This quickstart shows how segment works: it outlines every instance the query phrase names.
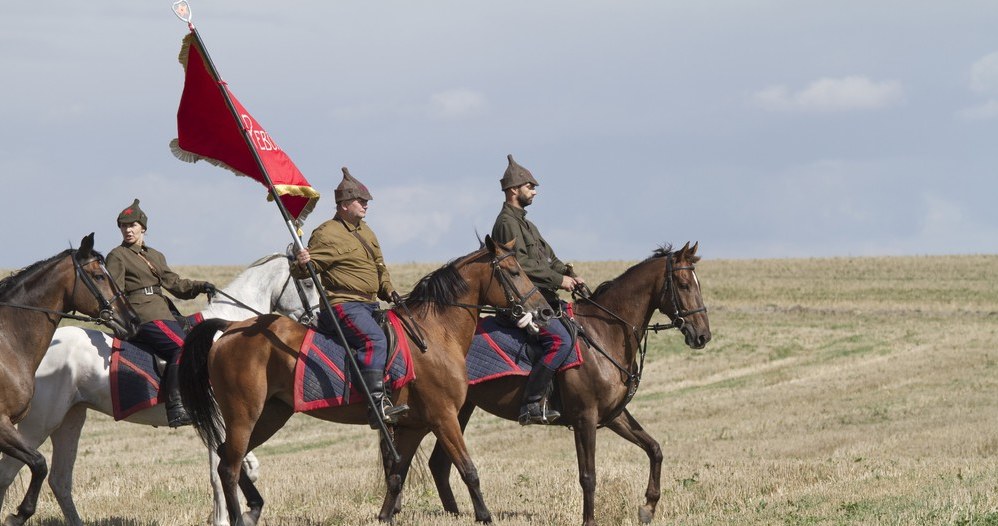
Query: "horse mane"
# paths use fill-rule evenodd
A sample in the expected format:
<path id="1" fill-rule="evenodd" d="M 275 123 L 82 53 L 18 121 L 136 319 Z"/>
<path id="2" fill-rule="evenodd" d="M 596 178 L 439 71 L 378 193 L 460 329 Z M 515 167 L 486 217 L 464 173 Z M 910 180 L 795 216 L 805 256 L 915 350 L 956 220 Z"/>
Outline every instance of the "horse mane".
<path id="1" fill-rule="evenodd" d="M 454 259 L 420 279 L 405 298 L 404 303 L 417 308 L 428 308 L 434 313 L 439 313 L 446 305 L 455 303 L 458 298 L 469 292 L 469 286 L 467 282 L 459 273 L 457 269 L 462 263 L 480 255 L 481 249 L 466 256 Z"/>
<path id="2" fill-rule="evenodd" d="M 38 261 L 28 266 L 16 271 L 10 275 L 0 280 L 0 297 L 5 297 L 22 282 L 25 278 L 33 273 L 40 268 L 45 266 L 55 260 L 67 256 L 75 250 L 73 249 L 67 249 L 62 252 L 44 260 Z"/>
<path id="3" fill-rule="evenodd" d="M 672 251 L 672 244 L 666 243 L 655 249 L 650 257 L 634 265 L 615 279 L 603 282 L 597 286 L 592 295 L 597 297 L 604 292 L 614 284 L 617 280 L 621 279 L 637 267 L 649 260 L 663 258 L 672 255 L 676 255 L 679 251 Z M 701 260 L 699 256 L 692 256 L 689 263 L 695 263 Z"/>
<path id="4" fill-rule="evenodd" d="M 257 267 L 267 263 L 279 257 L 287 257 L 283 255 L 278 253 L 272 253 L 274 254 L 267 255 L 262 257 L 250 264 L 247 268 Z"/>

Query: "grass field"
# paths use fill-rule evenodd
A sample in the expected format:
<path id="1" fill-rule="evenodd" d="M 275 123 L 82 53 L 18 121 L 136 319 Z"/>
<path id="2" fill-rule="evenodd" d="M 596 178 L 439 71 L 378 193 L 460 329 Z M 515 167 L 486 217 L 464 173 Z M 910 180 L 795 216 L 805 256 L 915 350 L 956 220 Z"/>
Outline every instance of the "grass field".
<path id="1" fill-rule="evenodd" d="M 998 280 L 998 256 L 899 257 L 721 261 L 709 259 L 709 246 L 697 271 L 710 312 L 713 341 L 702 351 L 689 350 L 675 331 L 651 335 L 644 381 L 629 409 L 664 447 L 663 495 L 654 524 L 715 525 L 897 524 L 998 525 Z M 192 429 L 172 430 L 117 423 L 93 412 L 84 431 L 76 470 L 75 501 L 90 525 L 183 525 L 203 523 L 211 507 L 205 454 Z M 374 432 L 364 427 L 334 425 L 298 415 L 277 436 L 256 451 L 263 465 L 260 486 L 267 503 L 263 513 L 268 524 L 303 526 L 373 524 L 383 495 Z M 581 523 L 581 498 L 571 432 L 558 428 L 523 427 L 478 413 L 470 423 L 467 437 L 490 509 L 500 525 Z M 598 433 L 597 519 L 604 525 L 636 524 L 647 478 L 647 460 L 640 450 L 605 430 Z M 451 478 L 464 513 L 455 518 L 442 512 L 427 471 L 419 467 L 410 477 L 398 524 L 452 525 L 473 523 L 468 496 L 456 474 Z M 624 271 L 627 261 L 575 265 L 594 284 Z M 190 267 L 177 269 L 184 275 L 224 283 L 240 268 Z M 391 270 L 403 291 L 436 265 L 396 265 Z M 46 489 L 34 524 L 62 524 L 58 508 Z M 28 481 L 24 471 L 5 500 L 5 515 L 16 505 Z M 181 303 L 184 313 L 197 309 L 196 303 Z M 425 441 L 423 463 L 434 440 Z"/>

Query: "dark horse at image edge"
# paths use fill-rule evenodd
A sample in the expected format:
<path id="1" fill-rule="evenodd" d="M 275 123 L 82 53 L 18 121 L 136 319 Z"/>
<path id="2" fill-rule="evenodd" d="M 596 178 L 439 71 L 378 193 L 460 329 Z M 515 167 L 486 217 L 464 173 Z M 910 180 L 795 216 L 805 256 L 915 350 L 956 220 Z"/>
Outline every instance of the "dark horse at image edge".
<path id="1" fill-rule="evenodd" d="M 103 255 L 93 250 L 94 237 L 92 233 L 82 239 L 79 250 L 69 249 L 46 260 L 37 262 L 0 281 L 0 452 L 27 465 L 32 473 L 28 488 L 15 514 L 7 516 L 3 524 L 7 526 L 20 526 L 35 513 L 39 493 L 47 471 L 46 459 L 35 449 L 28 445 L 15 426 L 27 414 L 33 394 L 35 373 L 61 320 L 68 317 L 106 325 L 120 338 L 131 338 L 138 329 L 139 318 L 105 269 Z M 93 318 L 72 315 L 70 311 L 78 311 Z"/>

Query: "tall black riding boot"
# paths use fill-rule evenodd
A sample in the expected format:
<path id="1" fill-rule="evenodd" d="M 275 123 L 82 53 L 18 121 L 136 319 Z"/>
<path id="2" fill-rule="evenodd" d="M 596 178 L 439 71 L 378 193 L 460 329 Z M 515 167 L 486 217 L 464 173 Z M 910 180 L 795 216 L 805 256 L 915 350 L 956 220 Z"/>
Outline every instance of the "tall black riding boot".
<path id="1" fill-rule="evenodd" d="M 179 391 L 179 382 L 178 373 L 179 365 L 175 364 L 168 364 L 163 377 L 164 387 L 167 393 L 167 397 L 166 408 L 169 427 L 174 428 L 189 425 L 193 422 L 182 404 L 181 397 Z"/>
<path id="2" fill-rule="evenodd" d="M 389 399 L 385 396 L 385 392 L 383 379 L 384 375 L 382 371 L 378 370 L 361 370 L 362 380 L 367 387 L 371 395 L 374 402 L 374 407 L 369 408 L 368 417 L 371 428 L 375 429 L 379 428 L 378 422 L 379 418 L 387 424 L 393 424 L 397 422 L 398 416 L 408 411 L 409 407 L 406 405 L 394 406 Z"/>
<path id="3" fill-rule="evenodd" d="M 550 424 L 561 416 L 559 412 L 548 408 L 547 402 L 544 398 L 556 372 L 538 363 L 528 377 L 524 393 L 523 403 L 518 420 L 521 425 L 542 424 Z"/>

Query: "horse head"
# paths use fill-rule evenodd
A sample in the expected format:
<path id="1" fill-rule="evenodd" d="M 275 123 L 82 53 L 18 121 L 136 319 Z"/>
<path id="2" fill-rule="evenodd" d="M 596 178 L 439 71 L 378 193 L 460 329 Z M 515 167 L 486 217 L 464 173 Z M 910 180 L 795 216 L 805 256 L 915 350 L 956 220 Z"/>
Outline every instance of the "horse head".
<path id="1" fill-rule="evenodd" d="M 535 324 L 544 325 L 554 316 L 553 310 L 540 292 L 519 265 L 514 252 L 515 240 L 502 244 L 495 242 L 488 234 L 485 239 L 485 249 L 491 258 L 491 267 L 492 279 L 482 280 L 482 295 L 487 303 L 512 309 L 512 317 L 518 321 L 518 326 L 536 328 Z"/>
<path id="2" fill-rule="evenodd" d="M 695 265 L 701 258 L 697 256 L 698 242 L 691 246 L 688 241 L 680 250 L 671 253 L 666 256 L 665 284 L 662 289 L 658 310 L 670 318 L 674 325 L 681 330 L 689 347 L 697 349 L 703 348 L 711 338 L 707 309 L 704 304 L 698 279 L 695 272 Z"/>
<path id="3" fill-rule="evenodd" d="M 318 314 L 321 300 L 314 282 L 311 278 L 297 279 L 290 275 L 289 265 L 294 264 L 294 257 L 289 246 L 285 255 L 283 263 L 278 266 L 279 276 L 273 281 L 285 283 L 279 292 L 275 295 L 271 305 L 271 312 L 280 312 L 308 326 Z"/>
<path id="4" fill-rule="evenodd" d="M 137 333 L 140 322 L 137 314 L 112 279 L 105 266 L 103 256 L 94 249 L 94 232 L 81 239 L 80 248 L 70 253 L 75 271 L 74 285 L 66 308 L 79 311 L 96 318 L 101 323 L 108 326 L 118 338 L 127 339 L 132 337 Z M 77 285 L 83 283 L 83 288 Z"/>

